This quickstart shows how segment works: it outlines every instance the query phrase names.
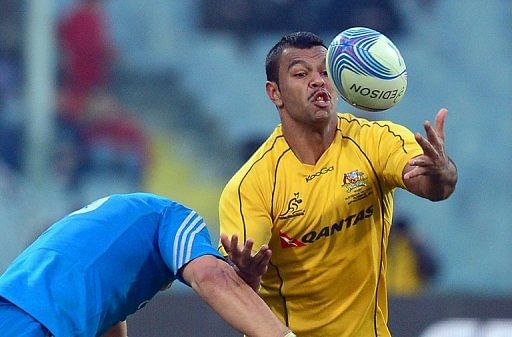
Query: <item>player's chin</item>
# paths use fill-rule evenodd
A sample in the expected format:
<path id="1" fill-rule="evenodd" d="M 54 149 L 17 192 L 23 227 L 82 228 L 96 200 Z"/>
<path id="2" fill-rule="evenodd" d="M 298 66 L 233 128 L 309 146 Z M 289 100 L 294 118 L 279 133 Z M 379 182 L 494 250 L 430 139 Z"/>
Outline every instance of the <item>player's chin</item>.
<path id="1" fill-rule="evenodd" d="M 330 121 L 335 113 L 335 111 L 334 110 L 329 108 L 330 109 L 318 109 L 314 111 L 313 116 L 313 120 L 316 122 L 325 122 Z"/>

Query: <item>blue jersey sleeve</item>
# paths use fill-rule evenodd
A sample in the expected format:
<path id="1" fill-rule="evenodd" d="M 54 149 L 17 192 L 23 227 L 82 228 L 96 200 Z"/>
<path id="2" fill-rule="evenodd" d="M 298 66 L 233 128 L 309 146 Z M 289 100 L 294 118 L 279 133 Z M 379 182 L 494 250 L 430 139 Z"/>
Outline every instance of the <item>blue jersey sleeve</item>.
<path id="1" fill-rule="evenodd" d="M 176 278 L 185 283 L 181 276 L 180 269 L 194 259 L 204 255 L 211 255 L 223 258 L 220 254 L 217 249 L 213 247 L 208 229 L 202 217 L 194 211 L 178 203 L 175 203 L 164 211 L 160 226 L 159 235 L 159 248 L 163 259 Z"/>

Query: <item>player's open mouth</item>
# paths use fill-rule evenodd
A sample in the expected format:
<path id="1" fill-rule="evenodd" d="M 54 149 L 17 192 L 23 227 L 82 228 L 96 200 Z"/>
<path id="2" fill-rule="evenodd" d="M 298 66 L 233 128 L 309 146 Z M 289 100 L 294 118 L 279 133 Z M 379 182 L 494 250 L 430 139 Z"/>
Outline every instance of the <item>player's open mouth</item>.
<path id="1" fill-rule="evenodd" d="M 329 106 L 331 99 L 329 93 L 325 91 L 321 90 L 319 91 L 318 91 L 313 95 L 312 100 L 316 106 L 325 107 Z"/>

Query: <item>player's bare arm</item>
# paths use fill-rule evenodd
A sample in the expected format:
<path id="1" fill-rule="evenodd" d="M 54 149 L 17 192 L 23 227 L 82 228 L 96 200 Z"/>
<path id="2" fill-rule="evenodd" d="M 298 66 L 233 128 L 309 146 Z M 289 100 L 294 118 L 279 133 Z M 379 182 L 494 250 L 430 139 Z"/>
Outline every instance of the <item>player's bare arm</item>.
<path id="1" fill-rule="evenodd" d="M 118 323 L 111 328 L 104 334 L 103 333 L 102 337 L 127 337 L 127 326 L 126 321 L 123 321 Z"/>
<path id="2" fill-rule="evenodd" d="M 203 299 L 224 319 L 236 329 L 252 337 L 273 337 L 294 336 L 286 326 L 280 322 L 263 301 L 237 274 L 234 269 L 224 261 L 214 256 L 206 255 L 193 260 L 183 268 L 182 276 Z"/>
<path id="3" fill-rule="evenodd" d="M 445 140 L 444 125 L 448 110 L 443 108 L 439 110 L 435 118 L 435 126 L 433 127 L 429 121 L 424 121 L 424 126 L 426 134 L 426 138 L 419 133 L 415 133 L 416 140 L 423 150 L 425 154 L 412 158 L 404 169 L 403 175 L 405 184 L 408 190 L 417 195 L 434 201 L 443 200 L 449 197 L 454 191 L 458 176 L 456 167 L 454 163 L 448 156 L 445 149 Z"/>
<path id="4" fill-rule="evenodd" d="M 238 245 L 238 235 L 233 235 L 230 240 L 227 235 L 221 233 L 221 242 L 227 254 L 228 259 L 232 262 L 233 266 L 240 277 L 256 291 L 258 291 L 261 278 L 264 274 L 267 271 L 271 256 L 271 250 L 267 245 L 263 245 L 258 252 L 253 253 L 253 240 L 249 238 L 244 245 Z"/>

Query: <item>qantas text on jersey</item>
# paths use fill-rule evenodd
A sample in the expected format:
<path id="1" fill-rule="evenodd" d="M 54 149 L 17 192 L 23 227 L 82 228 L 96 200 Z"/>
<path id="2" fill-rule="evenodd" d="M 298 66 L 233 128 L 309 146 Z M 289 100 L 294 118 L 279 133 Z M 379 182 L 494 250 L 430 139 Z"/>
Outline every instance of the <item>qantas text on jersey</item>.
<path id="1" fill-rule="evenodd" d="M 373 213 L 373 205 L 370 205 L 368 208 L 360 210 L 359 212 L 352 214 L 329 226 L 325 226 L 319 232 L 313 231 L 309 232 L 302 236 L 301 240 L 304 242 L 311 243 L 322 238 L 331 236 L 341 231 L 345 224 L 345 228 L 349 228 L 364 219 L 370 217 Z"/>

